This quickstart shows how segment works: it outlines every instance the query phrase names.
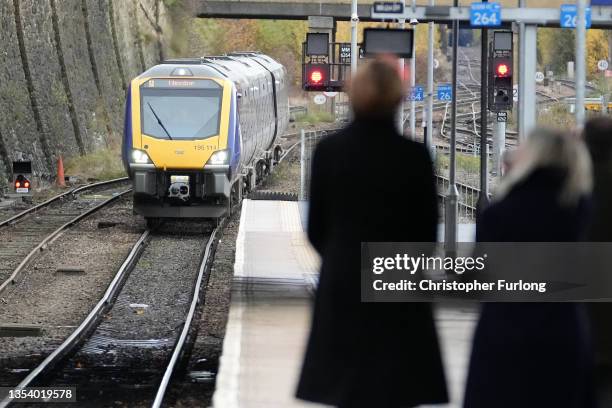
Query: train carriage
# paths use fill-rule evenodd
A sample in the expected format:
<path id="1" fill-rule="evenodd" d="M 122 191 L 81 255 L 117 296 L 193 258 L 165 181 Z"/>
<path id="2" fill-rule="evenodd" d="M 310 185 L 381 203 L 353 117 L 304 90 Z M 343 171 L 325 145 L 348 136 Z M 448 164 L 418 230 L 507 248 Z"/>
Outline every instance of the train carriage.
<path id="1" fill-rule="evenodd" d="M 127 94 L 122 154 L 124 164 L 134 186 L 134 211 L 150 220 L 169 217 L 176 218 L 220 218 L 231 210 L 232 202 L 240 199 L 242 192 L 252 189 L 280 157 L 279 137 L 287 127 L 289 114 L 286 70 L 283 66 L 268 56 L 258 53 L 232 53 L 224 56 L 169 60 L 148 70 L 131 81 Z"/>

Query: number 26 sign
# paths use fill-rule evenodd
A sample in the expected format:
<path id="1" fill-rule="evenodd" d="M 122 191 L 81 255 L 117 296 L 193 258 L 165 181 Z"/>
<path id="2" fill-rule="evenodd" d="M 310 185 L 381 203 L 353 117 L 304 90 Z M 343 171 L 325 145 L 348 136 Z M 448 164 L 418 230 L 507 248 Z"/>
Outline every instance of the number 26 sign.
<path id="1" fill-rule="evenodd" d="M 501 7 L 499 3 L 490 2 L 478 2 L 471 4 L 470 13 L 470 23 L 472 27 L 497 27 L 501 25 Z"/>

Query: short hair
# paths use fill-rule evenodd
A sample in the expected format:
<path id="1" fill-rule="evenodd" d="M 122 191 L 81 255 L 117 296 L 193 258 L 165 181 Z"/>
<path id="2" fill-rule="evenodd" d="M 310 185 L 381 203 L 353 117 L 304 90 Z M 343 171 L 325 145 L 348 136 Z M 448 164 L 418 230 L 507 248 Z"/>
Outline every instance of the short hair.
<path id="1" fill-rule="evenodd" d="M 392 118 L 395 114 L 399 105 L 404 97 L 403 82 L 397 68 L 394 64 L 396 60 L 391 60 L 388 58 L 379 58 L 360 67 L 355 75 L 352 79 L 348 90 L 353 110 L 356 118 L 371 118 L 375 119 L 386 118 Z"/>
<path id="2" fill-rule="evenodd" d="M 592 185 L 591 162 L 586 146 L 582 140 L 560 130 L 544 128 L 537 128 L 532 131 L 527 139 L 519 145 L 520 152 L 516 161 L 513 160 L 512 166 L 505 179 L 498 185 L 496 199 L 501 199 L 509 193 L 515 186 L 523 181 L 538 168 L 554 168 L 563 172 L 564 178 L 559 197 L 561 204 L 576 204 L 585 195 L 591 193 Z"/>

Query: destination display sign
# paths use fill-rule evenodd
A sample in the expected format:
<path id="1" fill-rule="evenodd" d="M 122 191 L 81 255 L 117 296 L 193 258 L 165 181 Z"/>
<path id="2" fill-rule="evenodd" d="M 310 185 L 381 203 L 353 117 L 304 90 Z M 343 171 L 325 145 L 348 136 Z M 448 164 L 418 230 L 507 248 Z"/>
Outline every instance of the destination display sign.
<path id="1" fill-rule="evenodd" d="M 212 80 L 206 79 L 177 78 L 174 79 L 151 79 L 144 83 L 142 87 L 151 88 L 177 88 L 200 89 L 217 89 L 221 86 Z"/>

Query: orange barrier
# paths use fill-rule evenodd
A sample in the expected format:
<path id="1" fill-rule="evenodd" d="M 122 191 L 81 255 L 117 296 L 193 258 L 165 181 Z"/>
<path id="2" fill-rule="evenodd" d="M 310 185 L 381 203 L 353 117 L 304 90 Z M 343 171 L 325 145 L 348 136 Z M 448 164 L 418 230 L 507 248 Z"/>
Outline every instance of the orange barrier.
<path id="1" fill-rule="evenodd" d="M 59 156 L 57 167 L 57 184 L 62 187 L 66 186 L 65 182 L 64 169 L 63 160 L 62 156 Z"/>

